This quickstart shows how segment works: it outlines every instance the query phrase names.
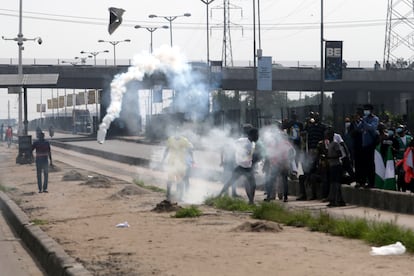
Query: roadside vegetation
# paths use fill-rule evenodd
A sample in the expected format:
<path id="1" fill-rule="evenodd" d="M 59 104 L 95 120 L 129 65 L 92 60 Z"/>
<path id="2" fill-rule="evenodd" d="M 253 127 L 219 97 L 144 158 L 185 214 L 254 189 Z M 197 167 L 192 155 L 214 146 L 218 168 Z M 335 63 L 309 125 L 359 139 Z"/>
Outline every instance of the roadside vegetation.
<path id="1" fill-rule="evenodd" d="M 365 219 L 345 217 L 343 218 L 336 218 L 323 211 L 315 213 L 305 210 L 288 210 L 276 202 L 272 203 L 264 202 L 256 206 L 248 205 L 245 201 L 225 196 L 225 197 L 206 198 L 205 204 L 219 209 L 231 211 L 252 212 L 252 218 L 257 219 L 271 221 L 294 227 L 304 227 L 310 230 L 348 238 L 362 240 L 373 246 L 381 246 L 391 244 L 400 241 L 406 248 L 407 252 L 414 253 L 414 233 L 412 230 L 403 228 L 395 224 L 398 217 L 393 221 L 387 222 L 373 221 L 369 221 Z"/>
<path id="2" fill-rule="evenodd" d="M 156 192 L 160 192 L 164 193 L 167 192 L 163 189 L 152 185 L 146 185 L 143 180 L 138 179 L 134 179 L 133 182 L 136 185 L 142 188 L 150 190 Z"/>
<path id="3" fill-rule="evenodd" d="M 0 192 L 1 190 L 4 194 L 5 193 L 15 190 L 16 188 L 4 186 L 3 184 L 0 184 Z"/>
<path id="4" fill-rule="evenodd" d="M 228 196 L 225 196 L 221 197 L 210 197 L 206 199 L 204 203 L 209 206 L 216 207 L 214 208 L 230 211 L 241 211 L 239 212 L 253 211 L 256 207 L 253 205 L 249 205 L 246 201 L 242 199 L 234 198 Z"/>
<path id="5" fill-rule="evenodd" d="M 176 213 L 176 214 L 171 217 L 178 218 L 191 218 L 198 217 L 202 215 L 202 211 L 198 209 L 199 208 L 193 205 L 192 206 L 179 209 Z"/>
<path id="6" fill-rule="evenodd" d="M 48 221 L 46 220 L 38 219 L 34 219 L 30 221 L 35 225 L 41 226 L 42 225 L 47 225 L 48 223 Z"/>

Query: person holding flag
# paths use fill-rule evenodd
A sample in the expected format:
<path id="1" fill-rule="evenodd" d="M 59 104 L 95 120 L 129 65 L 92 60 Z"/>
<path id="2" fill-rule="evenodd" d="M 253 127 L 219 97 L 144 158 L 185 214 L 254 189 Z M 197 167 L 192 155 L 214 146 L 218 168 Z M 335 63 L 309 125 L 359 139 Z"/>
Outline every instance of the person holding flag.
<path id="1" fill-rule="evenodd" d="M 375 187 L 381 189 L 392 190 L 396 190 L 395 168 L 394 159 L 394 152 L 397 152 L 398 142 L 397 144 L 394 138 L 394 134 L 392 130 L 384 130 L 380 134 L 380 142 L 377 146 L 375 150 L 374 156 L 375 170 Z"/>

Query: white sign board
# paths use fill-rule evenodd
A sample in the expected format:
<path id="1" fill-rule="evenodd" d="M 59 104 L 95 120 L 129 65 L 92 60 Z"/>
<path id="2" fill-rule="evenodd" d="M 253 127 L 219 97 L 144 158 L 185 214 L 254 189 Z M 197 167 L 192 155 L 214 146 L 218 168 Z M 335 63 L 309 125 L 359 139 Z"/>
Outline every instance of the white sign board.
<path id="1" fill-rule="evenodd" d="M 272 57 L 268 56 L 264 56 L 260 58 L 258 58 L 257 79 L 257 90 L 266 91 L 272 91 Z"/>

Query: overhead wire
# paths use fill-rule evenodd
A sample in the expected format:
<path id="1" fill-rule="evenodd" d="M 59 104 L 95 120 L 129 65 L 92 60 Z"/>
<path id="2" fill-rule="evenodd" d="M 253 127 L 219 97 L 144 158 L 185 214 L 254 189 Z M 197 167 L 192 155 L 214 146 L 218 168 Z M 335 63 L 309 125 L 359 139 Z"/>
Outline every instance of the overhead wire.
<path id="1" fill-rule="evenodd" d="M 50 21 L 68 23 L 94 25 L 107 25 L 107 19 L 99 18 L 62 15 L 44 13 L 30 12 L 25 12 L 23 16 L 28 19 Z M 385 19 L 367 19 L 365 20 L 337 21 L 331 21 L 325 22 L 325 28 L 355 28 L 362 27 L 383 26 L 387 23 Z M 262 23 L 261 26 L 262 30 L 301 30 L 320 29 L 319 22 L 302 22 L 282 23 Z M 199 23 L 177 22 L 174 27 L 177 29 L 200 30 L 205 29 L 204 25 Z M 162 22 L 148 21 L 137 21 L 129 20 L 123 22 L 123 26 L 132 27 L 138 23 L 143 24 L 152 24 Z M 0 16 L 18 17 L 18 12 L 13 10 L 0 9 Z M 252 29 L 252 23 L 243 24 L 246 29 Z M 413 20 L 413 18 L 404 18 L 409 20 Z M 398 18 L 393 20 L 399 20 Z"/>

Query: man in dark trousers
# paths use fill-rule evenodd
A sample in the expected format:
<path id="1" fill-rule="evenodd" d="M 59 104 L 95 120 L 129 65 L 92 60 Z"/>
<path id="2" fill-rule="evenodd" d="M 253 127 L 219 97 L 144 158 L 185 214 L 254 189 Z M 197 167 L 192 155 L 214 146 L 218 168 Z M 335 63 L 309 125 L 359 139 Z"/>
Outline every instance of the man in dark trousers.
<path id="1" fill-rule="evenodd" d="M 375 185 L 375 169 L 374 156 L 375 148 L 378 142 L 379 138 L 379 134 L 377 130 L 379 123 L 379 118 L 373 114 L 373 107 L 370 103 L 363 106 L 363 117 L 358 120 L 356 124 L 357 129 L 361 132 L 362 138 L 361 158 L 361 162 L 355 164 L 358 178 L 356 180 L 357 184 L 356 187 L 373 188 Z"/>
<path id="2" fill-rule="evenodd" d="M 253 156 L 255 151 L 256 143 L 259 137 L 259 133 L 257 128 L 251 128 L 248 132 L 247 137 L 240 138 L 236 141 L 235 150 L 235 159 L 237 167 L 233 170 L 231 178 L 227 181 L 220 192 L 219 196 L 223 195 L 233 183 L 237 181 L 240 177 L 245 176 L 247 180 L 245 187 L 246 193 L 249 200 L 249 204 L 254 204 L 254 197 L 255 193 L 256 185 L 253 168 Z"/>
<path id="3" fill-rule="evenodd" d="M 36 149 L 36 161 L 37 181 L 38 185 L 39 193 L 48 193 L 48 179 L 49 159 L 50 161 L 50 166 L 53 167 L 52 160 L 50 143 L 44 139 L 45 135 L 42 131 L 39 135 L 38 140 L 35 141 L 32 146 L 32 151 Z M 43 184 L 43 188 L 42 185 L 42 171 L 44 175 Z"/>
<path id="4" fill-rule="evenodd" d="M 311 112 L 309 115 L 309 119 L 304 130 L 306 146 L 305 155 L 305 159 L 302 165 L 304 174 L 299 177 L 299 185 L 300 195 L 296 200 L 307 200 L 306 190 L 305 186 L 308 185 L 311 187 L 311 196 L 312 197 L 308 198 L 312 200 L 317 198 L 317 193 L 318 193 L 315 181 L 313 182 L 315 174 L 318 174 L 318 143 L 322 140 L 324 140 L 325 135 L 326 127 L 320 120 L 319 113 L 315 112 Z"/>

